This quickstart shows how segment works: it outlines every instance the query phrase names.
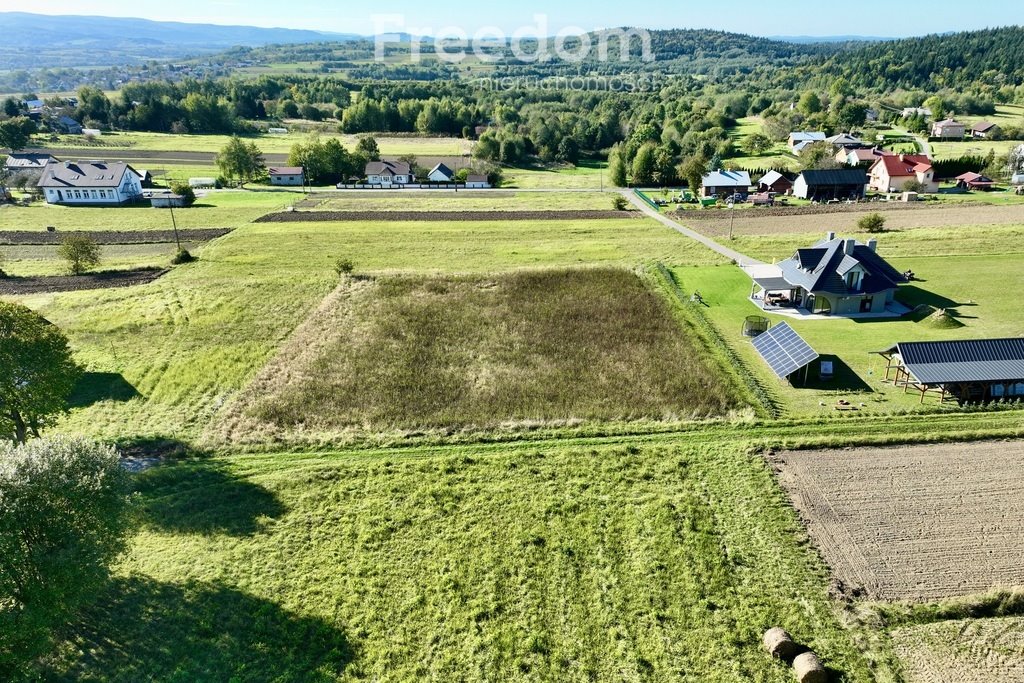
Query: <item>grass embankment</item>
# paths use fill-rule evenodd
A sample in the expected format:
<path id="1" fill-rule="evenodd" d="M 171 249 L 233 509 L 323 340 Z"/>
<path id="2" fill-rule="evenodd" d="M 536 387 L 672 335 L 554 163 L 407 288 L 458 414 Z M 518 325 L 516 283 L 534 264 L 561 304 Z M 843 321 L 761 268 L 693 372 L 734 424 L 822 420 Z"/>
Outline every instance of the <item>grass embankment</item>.
<path id="1" fill-rule="evenodd" d="M 683 680 L 781 683 L 791 680 L 791 670 L 762 653 L 759 637 L 769 625 L 783 624 L 850 682 L 887 680 L 883 665 L 877 677 L 836 617 L 826 591 L 826 570 L 803 543 L 797 520 L 763 464 L 738 445 L 691 440 L 685 445 L 589 449 L 529 448 L 478 454 L 472 446 L 451 453 L 426 451 L 416 456 L 250 456 L 161 467 L 139 477 L 145 524 L 106 595 L 77 627 L 47 672 L 53 679 L 123 681 L 154 679 L 367 680 Z"/>
<path id="2" fill-rule="evenodd" d="M 383 277 L 371 281 L 347 281 L 316 311 L 245 393 L 230 420 L 231 440 L 256 443 L 279 442 L 283 433 L 339 443 L 354 432 L 382 433 L 397 430 L 461 431 L 593 422 L 678 421 L 723 416 L 743 406 L 731 382 L 702 348 L 680 331 L 668 302 L 630 271 L 615 269 L 521 271 L 513 274 L 458 277 Z"/>

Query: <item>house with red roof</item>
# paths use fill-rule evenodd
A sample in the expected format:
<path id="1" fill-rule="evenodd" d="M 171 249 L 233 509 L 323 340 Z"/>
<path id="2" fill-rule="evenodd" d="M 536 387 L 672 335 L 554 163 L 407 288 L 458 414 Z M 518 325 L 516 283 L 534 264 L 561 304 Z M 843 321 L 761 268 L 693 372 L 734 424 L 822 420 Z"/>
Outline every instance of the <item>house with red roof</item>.
<path id="1" fill-rule="evenodd" d="M 871 149 L 865 148 L 842 148 L 836 155 L 836 161 L 842 164 L 850 166 L 857 166 L 872 163 L 880 157 L 890 155 L 895 157 L 894 153 L 885 151 L 876 147 Z"/>
<path id="2" fill-rule="evenodd" d="M 957 186 L 964 189 L 975 191 L 989 191 L 994 188 L 995 183 L 992 179 L 980 174 L 972 172 L 968 172 L 961 175 L 956 178 Z"/>
<path id="3" fill-rule="evenodd" d="M 938 191 L 938 184 L 931 161 L 926 155 L 895 155 L 879 157 L 870 170 L 869 188 L 879 192 L 904 192 L 908 184 L 915 182 L 921 185 L 924 193 L 934 193 Z"/>

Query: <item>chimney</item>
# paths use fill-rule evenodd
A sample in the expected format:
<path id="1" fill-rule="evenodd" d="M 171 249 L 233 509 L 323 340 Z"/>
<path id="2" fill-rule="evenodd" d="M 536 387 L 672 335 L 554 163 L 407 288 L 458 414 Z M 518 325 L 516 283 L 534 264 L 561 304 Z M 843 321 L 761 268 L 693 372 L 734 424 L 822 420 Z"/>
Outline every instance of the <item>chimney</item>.
<path id="1" fill-rule="evenodd" d="M 872 239 L 868 241 L 867 246 L 872 252 L 877 252 L 877 246 L 878 244 L 877 239 Z"/>
<path id="2" fill-rule="evenodd" d="M 836 239 L 836 233 L 834 232 L 828 232 L 826 236 L 827 241 L 832 241 Z"/>
<path id="3" fill-rule="evenodd" d="M 856 245 L 856 240 L 851 238 L 843 240 L 843 248 L 846 255 L 852 256 Z"/>

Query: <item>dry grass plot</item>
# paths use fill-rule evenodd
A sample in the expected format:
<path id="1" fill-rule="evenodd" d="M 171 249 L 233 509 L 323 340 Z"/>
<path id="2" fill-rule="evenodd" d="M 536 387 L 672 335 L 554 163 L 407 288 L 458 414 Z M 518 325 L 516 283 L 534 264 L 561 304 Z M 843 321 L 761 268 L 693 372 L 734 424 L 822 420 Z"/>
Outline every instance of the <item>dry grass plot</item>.
<path id="1" fill-rule="evenodd" d="M 1014 617 L 978 620 L 950 621 L 898 630 L 893 635 L 894 645 L 904 664 L 904 680 L 908 683 L 989 683 L 998 681 L 1007 683 L 1024 681 L 1024 618 Z"/>
<path id="2" fill-rule="evenodd" d="M 737 406 L 731 386 L 692 343 L 676 319 L 668 303 L 629 271 L 612 269 L 528 271 L 504 275 L 451 277 L 389 276 L 343 284 L 299 330 L 230 412 L 222 435 L 236 442 L 282 436 L 336 440 L 340 435 L 415 430 L 466 430 L 604 420 L 671 420 L 723 415 Z"/>
<path id="3" fill-rule="evenodd" d="M 863 587 L 871 598 L 932 600 L 984 592 L 995 587 L 1024 586 L 1024 496 L 1020 494 L 1024 480 L 1024 442 L 1012 442 L 813 452 L 790 452 L 781 457 L 779 477 L 836 577 L 850 587 Z"/>

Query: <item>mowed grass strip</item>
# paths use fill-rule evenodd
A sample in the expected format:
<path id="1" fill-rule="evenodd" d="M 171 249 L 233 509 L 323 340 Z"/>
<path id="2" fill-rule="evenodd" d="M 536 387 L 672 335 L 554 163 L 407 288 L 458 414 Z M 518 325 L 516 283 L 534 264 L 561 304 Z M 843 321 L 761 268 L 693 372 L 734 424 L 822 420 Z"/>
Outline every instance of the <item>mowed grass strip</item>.
<path id="1" fill-rule="evenodd" d="M 451 277 L 386 277 L 344 285 L 326 302 L 249 389 L 233 432 L 251 437 L 268 431 L 310 430 L 315 433 L 356 430 L 495 428 L 512 423 L 548 424 L 575 421 L 681 420 L 725 415 L 741 405 L 730 382 L 678 324 L 667 301 L 629 270 L 603 269 L 526 271 L 502 275 Z"/>
<path id="2" fill-rule="evenodd" d="M 310 199 L 323 201 L 316 209 L 322 211 L 529 211 L 556 210 L 611 210 L 614 194 L 598 192 L 516 192 L 504 190 L 472 190 L 459 192 L 443 191 L 403 192 L 345 192 L 326 195 L 315 195 Z"/>
<path id="3" fill-rule="evenodd" d="M 69 634 L 69 640 L 43 674 L 46 680 L 125 682 L 142 680 L 409 681 L 665 681 L 789 683 L 792 670 L 764 654 L 759 642 L 764 629 L 780 623 L 851 683 L 880 680 L 834 615 L 823 565 L 803 542 L 797 521 L 760 458 L 751 458 L 741 445 L 690 441 L 659 447 L 553 448 L 454 453 L 424 451 L 414 457 L 274 454 L 206 460 L 155 468 L 139 476 L 143 524 L 106 595 Z"/>

